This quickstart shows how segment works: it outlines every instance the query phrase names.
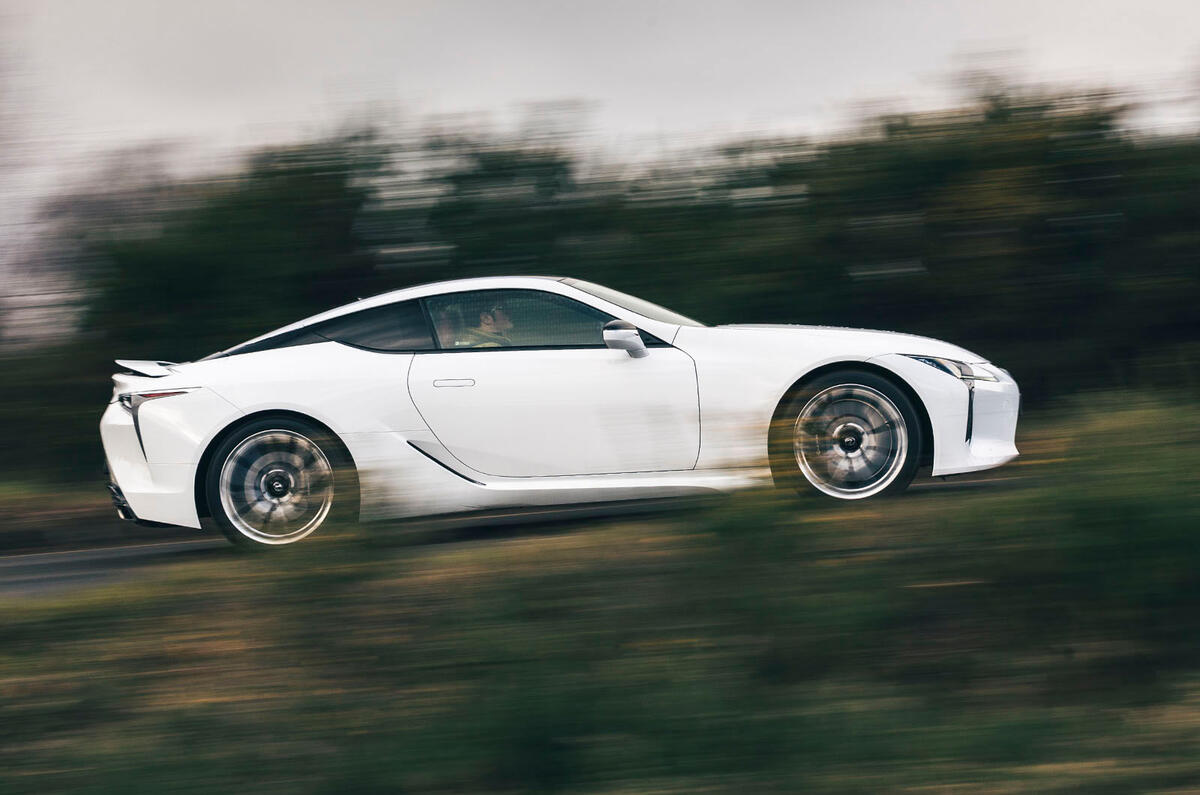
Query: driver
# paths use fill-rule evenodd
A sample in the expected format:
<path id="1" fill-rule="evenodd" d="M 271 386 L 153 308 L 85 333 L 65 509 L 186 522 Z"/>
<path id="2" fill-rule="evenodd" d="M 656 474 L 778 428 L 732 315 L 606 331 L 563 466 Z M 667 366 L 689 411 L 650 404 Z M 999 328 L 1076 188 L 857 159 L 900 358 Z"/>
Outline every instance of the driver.
<path id="1" fill-rule="evenodd" d="M 513 343 L 507 333 L 513 328 L 513 323 L 505 306 L 501 303 L 494 303 L 478 314 L 479 322 L 476 327 L 469 328 L 464 331 L 461 341 L 465 346 L 476 348 L 491 347 L 504 347 L 509 346 Z"/>

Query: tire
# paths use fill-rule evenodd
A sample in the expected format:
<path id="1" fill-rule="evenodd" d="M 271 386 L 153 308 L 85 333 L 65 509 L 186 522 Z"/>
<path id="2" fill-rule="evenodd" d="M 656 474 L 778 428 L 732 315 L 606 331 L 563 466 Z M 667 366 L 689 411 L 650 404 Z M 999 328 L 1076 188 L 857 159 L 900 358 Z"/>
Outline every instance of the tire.
<path id="1" fill-rule="evenodd" d="M 264 418 L 240 426 L 221 441 L 210 459 L 204 488 L 211 515 L 223 534 L 233 543 L 245 549 L 263 550 L 289 546 L 309 537 L 322 527 L 352 515 L 356 491 L 353 467 L 340 441 L 329 432 L 313 424 L 290 418 Z"/>
<path id="2" fill-rule="evenodd" d="M 805 494 L 817 494 L 841 500 L 853 500 L 897 494 L 907 488 L 917 471 L 924 442 L 919 414 L 911 399 L 891 381 L 872 372 L 850 369 L 826 373 L 805 384 L 788 398 L 771 429 L 771 467 L 777 483 Z"/>

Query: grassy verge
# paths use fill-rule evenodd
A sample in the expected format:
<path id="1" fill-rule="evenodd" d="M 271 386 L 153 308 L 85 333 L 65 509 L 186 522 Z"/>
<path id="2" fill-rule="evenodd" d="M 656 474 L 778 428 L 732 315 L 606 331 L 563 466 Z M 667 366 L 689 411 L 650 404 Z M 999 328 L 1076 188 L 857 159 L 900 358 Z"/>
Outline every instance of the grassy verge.
<path id="1" fill-rule="evenodd" d="M 751 493 L 684 515 L 612 522 L 491 542 L 413 545 L 352 531 L 282 556 L 220 555 L 163 569 L 143 581 L 0 610 L 0 789 L 6 792 L 252 789 L 257 792 L 562 790 L 599 792 L 975 790 L 988 792 L 1177 790 L 1195 784 L 1200 767 L 1200 592 L 1198 411 L 1115 399 L 1063 410 L 1054 423 L 1056 457 L 1030 483 L 1004 489 L 917 494 L 892 502 L 840 507 Z"/>

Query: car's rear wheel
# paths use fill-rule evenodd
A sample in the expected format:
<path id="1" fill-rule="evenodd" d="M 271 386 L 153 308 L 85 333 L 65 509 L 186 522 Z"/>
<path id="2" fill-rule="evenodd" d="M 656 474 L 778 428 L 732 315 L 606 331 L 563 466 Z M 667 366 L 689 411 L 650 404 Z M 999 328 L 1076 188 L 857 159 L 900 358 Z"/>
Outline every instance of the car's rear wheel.
<path id="1" fill-rule="evenodd" d="M 815 492 L 845 501 L 896 493 L 907 488 L 918 468 L 923 440 L 918 413 L 909 397 L 891 381 L 872 372 L 848 370 L 825 374 L 804 385 L 791 398 L 775 424 L 772 435 L 772 466 L 778 478 L 804 492 Z"/>
<path id="2" fill-rule="evenodd" d="M 211 514 L 224 535 L 239 546 L 262 549 L 286 546 L 304 540 L 342 512 L 350 498 L 348 464 L 340 444 L 329 433 L 311 424 L 289 418 L 269 418 L 245 425 L 222 441 L 211 458 L 206 481 L 207 498 Z"/>

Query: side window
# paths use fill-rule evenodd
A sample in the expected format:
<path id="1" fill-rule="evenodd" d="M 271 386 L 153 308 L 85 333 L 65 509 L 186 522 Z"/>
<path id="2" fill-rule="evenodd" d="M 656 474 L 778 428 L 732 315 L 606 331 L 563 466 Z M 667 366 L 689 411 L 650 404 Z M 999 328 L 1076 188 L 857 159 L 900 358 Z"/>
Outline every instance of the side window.
<path id="1" fill-rule="evenodd" d="M 564 296 L 535 290 L 490 290 L 446 294 L 425 299 L 434 327 L 439 347 L 443 349 L 508 347 L 518 348 L 543 347 L 603 347 L 603 325 L 614 318 L 608 314 Z"/>
<path id="2" fill-rule="evenodd" d="M 418 300 L 410 300 L 367 309 L 327 321 L 315 326 L 313 330 L 322 337 L 353 346 L 381 352 L 397 352 L 434 349 L 433 339 Z"/>

